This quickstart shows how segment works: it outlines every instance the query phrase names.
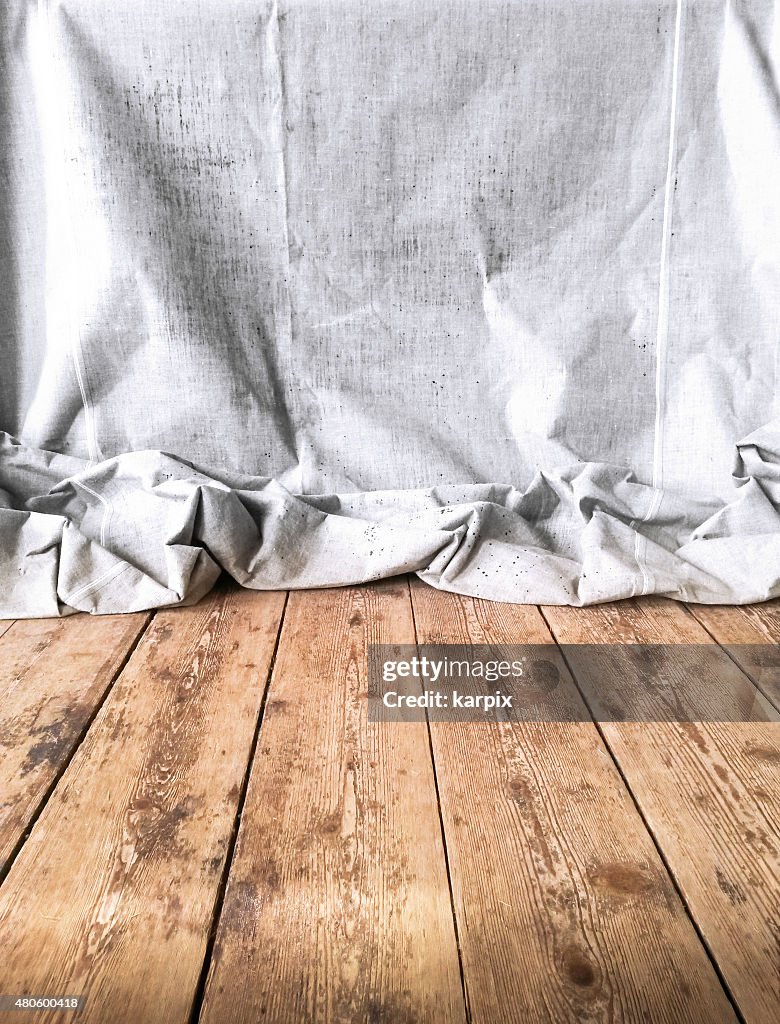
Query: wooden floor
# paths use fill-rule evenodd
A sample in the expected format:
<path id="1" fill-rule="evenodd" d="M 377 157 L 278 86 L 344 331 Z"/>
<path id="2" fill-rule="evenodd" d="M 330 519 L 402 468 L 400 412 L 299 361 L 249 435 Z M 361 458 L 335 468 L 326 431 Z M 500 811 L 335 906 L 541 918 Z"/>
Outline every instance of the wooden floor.
<path id="1" fill-rule="evenodd" d="M 415 580 L 398 579 L 371 586 L 311 592 L 256 593 L 223 587 L 194 608 L 124 616 L 0 622 L 0 808 L 0 994 L 86 997 L 82 1011 L 13 1012 L 8 1020 L 226 1024 L 321 1021 L 378 1024 L 602 1021 L 778 1024 L 780 1011 L 780 726 L 775 722 L 370 723 L 367 716 L 366 651 L 368 643 L 545 643 L 558 658 L 556 643 L 717 643 L 729 685 L 780 709 L 777 664 L 748 645 L 780 642 L 780 608 L 776 603 L 747 609 L 691 607 L 656 599 L 579 609 L 490 604 L 433 591 Z M 587 714 L 588 691 L 561 660 L 567 700 Z"/>

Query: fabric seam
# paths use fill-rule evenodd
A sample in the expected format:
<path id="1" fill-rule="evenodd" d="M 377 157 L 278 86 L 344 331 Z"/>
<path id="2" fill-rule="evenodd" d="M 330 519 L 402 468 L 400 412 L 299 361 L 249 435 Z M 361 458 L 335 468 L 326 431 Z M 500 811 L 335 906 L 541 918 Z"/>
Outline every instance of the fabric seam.
<path id="1" fill-rule="evenodd" d="M 75 372 L 81 396 L 85 414 L 85 425 L 90 461 L 95 462 L 102 461 L 103 456 L 97 440 L 96 421 L 93 405 L 89 398 L 86 380 L 86 373 L 80 336 L 76 334 L 72 348 L 72 354 Z"/>
<path id="2" fill-rule="evenodd" d="M 665 409 L 666 359 L 668 344 L 669 264 L 669 251 L 673 196 L 675 188 L 674 177 L 676 150 L 677 116 L 679 85 L 680 49 L 682 29 L 682 17 L 684 0 L 677 0 L 674 39 L 667 166 L 666 172 L 661 240 L 656 338 L 655 416 L 653 470 L 652 482 L 655 488 L 661 488 L 663 479 L 663 424 Z"/>
<path id="3" fill-rule="evenodd" d="M 658 511 L 663 497 L 663 458 L 666 370 L 666 360 L 668 345 L 669 269 L 669 249 L 671 234 L 672 207 L 675 185 L 676 140 L 683 8 L 685 0 L 676 0 L 676 7 L 673 52 L 667 163 L 665 180 L 659 275 L 656 340 L 655 409 L 652 483 L 654 495 L 646 513 L 639 522 L 643 524 L 649 523 Z M 634 556 L 642 577 L 641 596 L 654 591 L 654 578 L 647 565 L 647 537 L 637 530 L 635 537 Z"/>
<path id="4" fill-rule="evenodd" d="M 74 481 L 74 483 L 85 490 L 102 504 L 104 509 L 103 515 L 101 520 L 100 535 L 100 543 L 102 547 L 106 548 L 106 536 L 112 512 L 112 505 L 106 498 L 91 488 L 82 481 Z"/>
<path id="5" fill-rule="evenodd" d="M 274 0 L 274 12 L 275 34 L 274 38 L 280 93 L 279 138 L 284 211 L 284 248 L 286 259 L 285 287 L 287 296 L 287 312 L 290 370 L 292 376 L 294 355 L 294 320 L 291 277 L 292 273 L 290 249 L 289 175 L 287 145 L 287 123 L 288 105 L 286 75 L 282 55 L 282 21 L 281 0 Z M 295 443 L 299 477 L 299 488 L 302 493 L 306 492 L 303 461 Z M 292 432 L 295 437 L 294 426 Z"/>
<path id="6" fill-rule="evenodd" d="M 81 599 L 97 591 L 126 571 L 133 567 L 129 562 L 118 561 L 107 570 L 95 579 L 90 581 L 70 594 L 62 598 L 64 603 L 73 607 L 73 602 Z"/>

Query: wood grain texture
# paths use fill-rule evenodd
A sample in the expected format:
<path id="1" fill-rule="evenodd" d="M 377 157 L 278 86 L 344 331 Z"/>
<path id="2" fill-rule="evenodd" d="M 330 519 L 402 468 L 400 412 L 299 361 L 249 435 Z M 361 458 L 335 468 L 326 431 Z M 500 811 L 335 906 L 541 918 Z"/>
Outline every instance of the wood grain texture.
<path id="1" fill-rule="evenodd" d="M 83 614 L 59 619 L 17 620 L 0 638 L 0 847 L 0 877 L 5 873 L 8 860 L 56 777 L 68 761 L 121 665 L 151 617 L 147 613 L 99 618 Z"/>
<path id="2" fill-rule="evenodd" d="M 371 724 L 367 719 L 367 643 L 414 643 L 413 623 L 406 582 L 392 581 L 368 587 L 291 593 L 218 931 L 200 1019 L 203 1024 L 339 1022 L 405 1024 L 465 1022 L 465 1013 L 426 723 Z"/>
<path id="3" fill-rule="evenodd" d="M 16 620 L 10 619 L 12 620 L 0 620 L 0 637 L 2 637 L 14 623 Z"/>
<path id="4" fill-rule="evenodd" d="M 470 1013 L 475 1024 L 597 1021 L 709 1022 L 734 1020 L 727 998 L 640 817 L 592 722 L 517 722 L 481 723 L 432 722 L 431 733 Z M 585 715 L 580 696 L 537 608 L 494 604 L 440 592 L 413 582 L 412 592 L 419 643 L 486 643 L 494 645 L 521 644 L 549 644 L 549 665 L 570 702 Z"/>
<path id="5" fill-rule="evenodd" d="M 0 991 L 86 995 L 86 1006 L 78 1021 L 120 1024 L 187 1022 L 203 962 L 213 912 L 284 602 L 284 595 L 219 590 L 195 607 L 158 613 L 107 699 L 24 845 L 0 892 Z M 42 1012 L 34 1020 L 62 1019 Z"/>
<path id="6" fill-rule="evenodd" d="M 688 605 L 689 611 L 707 630 L 715 640 L 726 648 L 731 656 L 776 708 L 780 709 L 780 601 L 772 601 L 762 605 L 744 606 L 720 606 Z"/>
<path id="7" fill-rule="evenodd" d="M 775 1024 L 780 1010 L 780 726 L 777 722 L 666 722 L 602 723 L 602 731 L 669 865 L 699 927 L 741 1011 L 749 1024 Z M 625 643 L 711 643 L 711 638 L 685 608 L 673 602 L 659 599 L 577 609 L 546 607 L 543 612 L 561 643 L 602 643 L 618 637 Z M 629 685 L 630 663 L 626 662 L 622 679 L 614 679 L 615 685 Z"/>

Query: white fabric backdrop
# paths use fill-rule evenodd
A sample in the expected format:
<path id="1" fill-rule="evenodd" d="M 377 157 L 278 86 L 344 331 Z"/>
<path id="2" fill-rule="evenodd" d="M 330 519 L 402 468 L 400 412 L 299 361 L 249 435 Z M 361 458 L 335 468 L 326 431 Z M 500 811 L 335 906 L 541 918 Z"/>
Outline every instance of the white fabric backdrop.
<path id="1" fill-rule="evenodd" d="M 350 583 L 413 569 L 435 586 L 499 600 L 578 604 L 652 592 L 698 601 L 753 601 L 780 594 L 780 425 L 776 408 L 780 249 L 780 22 L 769 0 L 56 0 L 12 0 L 0 10 L 0 428 L 0 615 L 119 611 L 196 600 L 224 568 L 245 585 L 262 588 Z"/>

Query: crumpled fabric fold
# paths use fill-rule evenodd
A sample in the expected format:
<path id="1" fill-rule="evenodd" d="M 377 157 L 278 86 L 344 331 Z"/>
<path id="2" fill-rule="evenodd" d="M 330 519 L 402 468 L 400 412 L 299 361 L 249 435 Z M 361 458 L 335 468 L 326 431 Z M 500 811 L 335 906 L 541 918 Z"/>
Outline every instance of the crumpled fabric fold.
<path id="1" fill-rule="evenodd" d="M 223 570 L 243 586 L 256 589 L 323 587 L 355 583 L 410 572 L 437 588 L 493 600 L 582 605 L 652 593 L 703 603 L 762 601 L 780 594 L 780 420 L 755 432 L 737 446 L 733 501 L 699 503 L 700 522 L 690 528 L 690 503 L 637 482 L 625 469 L 599 463 L 577 464 L 555 474 L 539 473 L 524 492 L 507 485 L 456 485 L 402 492 L 382 491 L 337 495 L 294 495 L 273 478 L 230 476 L 157 451 L 130 452 L 95 464 L 30 448 L 4 432 L 0 437 L 0 579 L 20 581 L 2 592 L 0 615 L 5 617 L 133 611 L 194 602 L 207 593 Z M 653 519 L 643 519 L 649 506 L 657 508 Z"/>

